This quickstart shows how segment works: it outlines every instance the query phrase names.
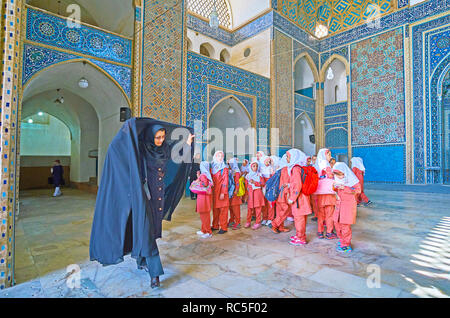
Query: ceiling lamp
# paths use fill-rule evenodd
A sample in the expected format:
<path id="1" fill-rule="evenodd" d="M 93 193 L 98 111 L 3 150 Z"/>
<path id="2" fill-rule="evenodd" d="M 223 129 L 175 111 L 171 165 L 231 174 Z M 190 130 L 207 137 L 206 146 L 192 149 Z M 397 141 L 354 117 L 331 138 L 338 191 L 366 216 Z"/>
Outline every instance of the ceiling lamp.
<path id="1" fill-rule="evenodd" d="M 89 84 L 88 80 L 83 76 L 79 81 L 78 84 L 80 88 L 84 89 L 88 88 Z M 83 70 L 85 70 L 86 61 L 83 61 L 83 66 L 84 64 Z"/>
<path id="2" fill-rule="evenodd" d="M 228 110 L 229 115 L 230 114 L 234 114 L 235 110 L 234 111 L 233 107 L 230 106 Z"/>
<path id="3" fill-rule="evenodd" d="M 38 113 L 39 116 L 43 116 L 43 112 L 41 111 L 39 112 Z"/>
<path id="4" fill-rule="evenodd" d="M 315 32 L 315 36 L 318 38 L 322 38 L 327 36 L 328 34 L 328 27 L 320 23 L 316 25 Z"/>
<path id="5" fill-rule="evenodd" d="M 216 7 L 216 1 L 214 1 L 214 6 L 212 12 L 210 13 L 209 20 L 210 20 L 209 23 L 210 27 L 214 29 L 218 29 L 219 25 L 219 16 Z"/>
<path id="6" fill-rule="evenodd" d="M 84 89 L 88 88 L 89 84 L 88 80 L 87 79 L 83 77 L 83 78 L 80 79 L 78 83 L 79 87 L 83 89 Z"/>
<path id="7" fill-rule="evenodd" d="M 62 95 L 59 94 L 60 93 L 60 89 L 57 89 L 59 95 L 61 96 L 57 98 L 56 98 L 54 102 L 56 104 L 62 104 L 64 103 L 64 99 Z"/>
<path id="8" fill-rule="evenodd" d="M 29 118 L 31 119 L 28 119 L 28 123 L 31 124 L 33 123 L 33 119 Z"/>
<path id="9" fill-rule="evenodd" d="M 332 80 L 334 78 L 334 74 L 332 69 L 330 66 L 327 72 L 327 78 L 328 80 Z"/>

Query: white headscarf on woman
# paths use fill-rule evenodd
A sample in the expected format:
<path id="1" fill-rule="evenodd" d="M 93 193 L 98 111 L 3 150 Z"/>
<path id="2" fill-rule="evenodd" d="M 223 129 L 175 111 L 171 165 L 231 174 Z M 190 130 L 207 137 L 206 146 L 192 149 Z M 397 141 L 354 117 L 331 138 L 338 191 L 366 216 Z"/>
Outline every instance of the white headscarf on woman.
<path id="1" fill-rule="evenodd" d="M 332 168 L 331 167 L 331 166 L 327 159 L 326 158 L 326 152 L 330 150 L 326 148 L 324 148 L 319 150 L 316 161 L 314 165 L 314 166 L 319 174 L 319 176 L 321 172 L 328 167 Z"/>
<path id="2" fill-rule="evenodd" d="M 213 183 L 212 177 L 210 171 L 210 166 L 209 162 L 205 161 L 202 161 L 200 164 L 200 172 L 203 174 L 205 174 L 210 182 Z"/>
<path id="3" fill-rule="evenodd" d="M 347 186 L 348 187 L 352 187 L 358 183 L 359 181 L 355 174 L 352 171 L 344 162 L 336 162 L 336 163 L 333 168 L 333 172 L 338 171 L 344 173 L 343 185 Z M 339 179 L 335 175 L 335 180 Z"/>
<path id="4" fill-rule="evenodd" d="M 229 160 L 229 164 L 231 171 L 233 171 L 235 173 L 239 173 L 241 172 L 239 168 L 238 161 L 238 159 L 234 157 Z"/>
<path id="5" fill-rule="evenodd" d="M 304 153 L 298 149 L 292 148 L 294 149 L 290 149 L 288 152 L 290 155 L 290 162 L 286 164 L 286 165 L 288 169 L 288 174 L 291 175 L 291 172 L 293 168 L 295 165 L 306 166 L 307 157 L 305 153 Z"/>
<path id="6" fill-rule="evenodd" d="M 355 167 L 362 171 L 365 171 L 365 167 L 363 163 L 363 159 L 359 157 L 354 157 L 351 159 L 352 169 Z"/>
<path id="7" fill-rule="evenodd" d="M 212 174 L 215 174 L 225 168 L 227 168 L 227 164 L 226 164 L 224 159 L 220 162 L 218 161 L 217 156 L 220 152 L 221 153 L 224 155 L 223 151 L 216 151 L 213 157 L 213 160 L 211 164 L 212 172 Z"/>
<path id="8" fill-rule="evenodd" d="M 271 165 L 270 163 L 267 167 L 265 161 L 268 159 L 272 159 L 268 156 L 262 156 L 260 160 L 260 166 L 259 170 L 263 177 L 268 178 L 270 178 L 272 172 L 274 171 L 272 163 Z"/>
<path id="9" fill-rule="evenodd" d="M 279 165 L 281 158 L 277 156 L 273 155 L 269 157 L 271 158 L 273 163 L 273 167 L 275 171 L 278 170 Z"/>
<path id="10" fill-rule="evenodd" d="M 256 182 L 260 182 L 261 180 L 261 175 L 259 172 L 259 162 L 256 160 L 255 160 L 251 162 L 250 167 L 250 171 L 245 178 L 249 181 L 252 180 Z M 251 167 L 253 164 L 257 164 L 258 166 L 258 168 L 256 172 L 251 169 Z M 259 187 L 257 187 L 249 182 L 249 186 L 250 184 L 254 190 L 257 189 L 261 188 Z"/>
<path id="11" fill-rule="evenodd" d="M 278 163 L 278 167 L 277 171 L 282 169 L 283 168 L 287 166 L 286 154 L 284 154 L 281 158 Z"/>
<path id="12" fill-rule="evenodd" d="M 244 164 L 241 165 L 241 169 L 240 167 L 242 173 L 247 173 L 251 170 L 248 169 L 250 169 L 249 162 L 246 158 L 245 160 L 244 158 L 243 163 L 246 162 L 247 162 L 247 165 L 244 166 Z"/>

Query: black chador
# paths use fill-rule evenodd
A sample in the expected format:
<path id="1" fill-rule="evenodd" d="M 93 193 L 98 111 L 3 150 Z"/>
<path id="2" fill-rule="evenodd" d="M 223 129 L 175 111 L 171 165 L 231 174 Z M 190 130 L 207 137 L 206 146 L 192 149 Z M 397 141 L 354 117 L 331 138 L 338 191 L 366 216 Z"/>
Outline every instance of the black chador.
<path id="1" fill-rule="evenodd" d="M 156 239 L 161 238 L 162 228 L 162 219 L 170 221 L 173 212 L 184 193 L 188 177 L 190 173 L 193 153 L 193 145 L 189 146 L 187 142 L 192 129 L 147 118 L 132 118 L 126 122 L 110 144 L 105 160 L 102 177 L 97 196 L 90 243 L 90 259 L 97 261 L 106 266 L 121 263 L 125 255 L 129 254 L 136 259 L 138 268 L 147 268 L 152 279 L 152 288 L 156 277 L 159 286 L 159 276 L 164 274 L 160 259 Z M 155 142 L 155 136 L 165 134 L 164 142 L 158 146 Z"/>

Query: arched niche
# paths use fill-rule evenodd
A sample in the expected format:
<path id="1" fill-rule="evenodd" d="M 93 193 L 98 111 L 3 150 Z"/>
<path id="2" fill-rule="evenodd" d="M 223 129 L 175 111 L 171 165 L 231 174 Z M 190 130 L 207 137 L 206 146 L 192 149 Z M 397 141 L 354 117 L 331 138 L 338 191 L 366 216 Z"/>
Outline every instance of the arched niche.
<path id="1" fill-rule="evenodd" d="M 208 141 L 211 141 L 206 149 L 207 153 L 203 157 L 211 160 L 215 151 L 222 150 L 226 154 L 227 158 L 234 154 L 241 158 L 249 154 L 253 154 L 256 146 L 256 137 L 253 133 L 254 124 L 249 113 L 241 101 L 233 95 L 229 95 L 216 103 L 211 110 L 208 117 L 208 131 L 207 135 Z M 227 129 L 229 129 L 229 135 L 227 135 Z"/>
<path id="2" fill-rule="evenodd" d="M 208 57 L 213 58 L 215 53 L 215 50 L 213 46 L 209 43 L 204 43 L 200 45 L 200 54 L 205 56 Z"/>
<path id="3" fill-rule="evenodd" d="M 345 64 L 341 61 L 337 59 L 334 59 L 325 70 L 324 95 L 324 104 L 326 105 L 338 103 L 347 101 L 347 95 L 348 91 L 347 84 L 347 76 Z"/>
<path id="4" fill-rule="evenodd" d="M 316 88 L 315 84 L 318 79 L 318 75 L 317 70 L 311 57 L 307 53 L 303 53 L 295 60 L 293 73 L 294 81 L 294 92 L 301 95 L 314 99 L 316 98 Z"/>
<path id="5" fill-rule="evenodd" d="M 315 144 L 311 143 L 310 138 L 311 135 L 314 135 L 314 126 L 311 120 L 307 114 L 304 112 L 298 116 L 295 120 L 294 127 L 295 130 L 294 135 L 294 147 L 301 150 L 308 155 L 312 155 L 316 153 L 316 149 Z"/>
<path id="6" fill-rule="evenodd" d="M 223 49 L 220 53 L 220 61 L 225 63 L 229 63 L 231 58 L 231 56 L 227 49 Z"/>

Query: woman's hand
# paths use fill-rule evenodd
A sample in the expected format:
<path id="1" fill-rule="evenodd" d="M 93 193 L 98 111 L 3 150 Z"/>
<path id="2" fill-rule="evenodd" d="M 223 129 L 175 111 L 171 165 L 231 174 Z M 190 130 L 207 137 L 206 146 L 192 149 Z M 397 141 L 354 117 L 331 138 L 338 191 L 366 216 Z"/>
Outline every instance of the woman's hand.
<path id="1" fill-rule="evenodd" d="M 191 134 L 190 134 L 187 140 L 187 144 L 190 146 L 192 145 L 195 135 Z"/>
<path id="2" fill-rule="evenodd" d="M 224 200 L 225 196 L 222 192 L 219 197 L 219 200 Z"/>
<path id="3" fill-rule="evenodd" d="M 294 203 L 295 202 L 289 199 L 288 200 L 288 204 L 290 204 L 290 205 Z"/>

